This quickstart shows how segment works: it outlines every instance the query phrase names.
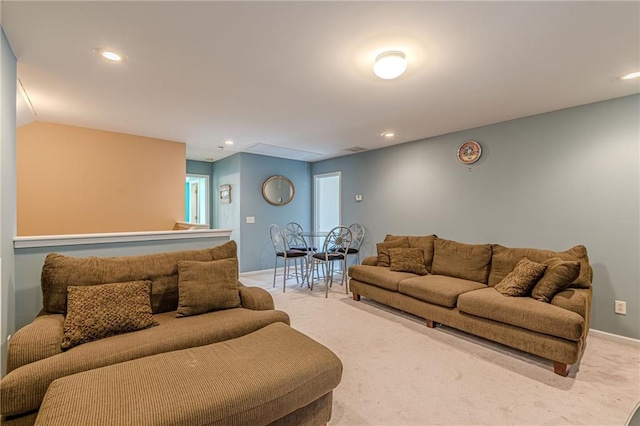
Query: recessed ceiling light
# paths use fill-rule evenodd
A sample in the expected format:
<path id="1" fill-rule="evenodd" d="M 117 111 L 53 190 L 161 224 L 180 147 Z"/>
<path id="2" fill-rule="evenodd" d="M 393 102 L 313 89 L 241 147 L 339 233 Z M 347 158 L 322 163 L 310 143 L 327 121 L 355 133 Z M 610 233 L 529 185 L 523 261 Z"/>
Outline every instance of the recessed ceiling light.
<path id="1" fill-rule="evenodd" d="M 234 145 L 234 141 L 232 140 L 225 140 L 224 142 L 225 144 L 230 146 L 233 145 Z"/>
<path id="2" fill-rule="evenodd" d="M 635 72 L 628 74 L 620 78 L 623 80 L 626 80 L 640 77 L 640 72 Z"/>
<path id="3" fill-rule="evenodd" d="M 107 60 L 111 62 L 122 63 L 126 61 L 127 57 L 123 54 L 119 52 L 112 49 L 99 48 L 95 48 L 94 53 Z"/>
<path id="4" fill-rule="evenodd" d="M 384 132 L 380 134 L 382 135 L 380 136 L 387 138 L 391 138 L 395 136 L 396 135 L 392 132 Z"/>
<path id="5" fill-rule="evenodd" d="M 407 68 L 407 61 L 404 53 L 399 51 L 389 51 L 379 54 L 376 58 L 373 70 L 375 75 L 382 79 L 395 79 L 404 73 Z"/>

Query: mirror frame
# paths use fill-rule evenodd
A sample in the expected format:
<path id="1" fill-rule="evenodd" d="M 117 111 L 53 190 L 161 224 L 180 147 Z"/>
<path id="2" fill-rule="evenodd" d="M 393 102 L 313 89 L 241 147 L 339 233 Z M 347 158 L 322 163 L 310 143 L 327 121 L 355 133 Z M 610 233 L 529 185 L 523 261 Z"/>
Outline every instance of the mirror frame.
<path id="1" fill-rule="evenodd" d="M 295 195 L 295 188 L 293 184 L 289 179 L 284 176 L 279 175 L 275 175 L 266 179 L 262 187 L 262 193 L 263 197 L 269 204 L 277 206 L 282 206 L 287 204 L 291 202 Z M 288 184 L 290 189 L 290 196 L 288 199 L 280 201 L 275 200 L 271 200 L 267 195 L 266 189 L 268 184 L 277 180 L 281 180 Z"/>

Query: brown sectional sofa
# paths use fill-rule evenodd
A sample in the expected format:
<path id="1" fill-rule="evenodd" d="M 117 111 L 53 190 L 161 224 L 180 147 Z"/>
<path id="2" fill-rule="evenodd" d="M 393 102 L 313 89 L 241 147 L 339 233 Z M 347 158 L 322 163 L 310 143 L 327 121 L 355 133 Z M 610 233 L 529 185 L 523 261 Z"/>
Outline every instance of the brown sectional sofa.
<path id="1" fill-rule="evenodd" d="M 84 374 L 145 358 L 160 357 L 169 353 L 228 341 L 257 332 L 274 323 L 289 324 L 289 316 L 284 312 L 275 310 L 271 295 L 263 289 L 246 287 L 237 281 L 238 274 L 236 265 L 230 282 L 236 282 L 241 306 L 178 318 L 178 261 L 210 262 L 216 260 L 237 259 L 237 247 L 234 240 L 214 248 L 147 255 L 104 258 L 78 258 L 51 254 L 47 256 L 42 272 L 43 310 L 34 321 L 16 332 L 11 338 L 8 350 L 7 374 L 0 382 L 0 411 L 2 424 L 29 425 L 35 422 L 42 402 L 51 384 L 58 379 Z M 152 316 L 158 325 L 136 331 L 114 335 L 62 350 L 61 345 L 64 333 L 67 287 L 71 286 L 129 282 L 137 280 L 151 281 L 150 294 L 147 286 L 147 304 L 150 298 Z M 305 411 L 302 407 L 291 407 L 292 418 L 299 420 L 300 413 L 313 412 L 315 417 L 321 411 L 326 418 L 318 424 L 327 422 L 331 413 L 331 395 L 323 392 L 314 403 L 312 410 Z M 63 405 L 67 401 L 53 401 L 52 406 Z M 145 382 L 153 386 L 153 379 Z M 165 362 L 162 357 L 156 364 Z M 335 359 L 332 368 L 337 369 Z"/>
<path id="2" fill-rule="evenodd" d="M 564 376 L 568 375 L 568 365 L 574 364 L 579 358 L 588 333 L 592 293 L 592 273 L 585 246 L 577 246 L 563 252 L 529 248 L 511 248 L 496 244 L 465 244 L 439 238 L 434 235 L 417 237 L 387 235 L 384 242 L 378 245 L 378 255 L 365 258 L 362 264 L 349 268 L 350 286 L 355 301 L 362 296 L 392 307 L 424 318 L 428 326 L 433 328 L 439 323 L 542 357 L 553 361 L 555 373 Z M 557 293 L 548 304 L 530 297 L 508 297 L 494 289 L 516 266 L 525 257 L 534 262 L 542 263 L 556 258 L 580 263 L 578 276 L 566 289 Z M 395 248 L 422 248 L 427 275 L 391 270 L 389 263 L 389 251 Z"/>

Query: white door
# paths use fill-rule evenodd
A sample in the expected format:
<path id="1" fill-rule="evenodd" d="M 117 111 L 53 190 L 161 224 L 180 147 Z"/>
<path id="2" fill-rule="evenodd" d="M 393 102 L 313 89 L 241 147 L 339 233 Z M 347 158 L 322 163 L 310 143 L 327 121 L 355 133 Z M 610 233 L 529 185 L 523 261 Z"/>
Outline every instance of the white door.
<path id="1" fill-rule="evenodd" d="M 341 172 L 333 172 L 324 174 L 314 175 L 314 232 L 319 233 L 326 232 L 341 224 L 341 207 L 340 202 L 341 182 Z"/>

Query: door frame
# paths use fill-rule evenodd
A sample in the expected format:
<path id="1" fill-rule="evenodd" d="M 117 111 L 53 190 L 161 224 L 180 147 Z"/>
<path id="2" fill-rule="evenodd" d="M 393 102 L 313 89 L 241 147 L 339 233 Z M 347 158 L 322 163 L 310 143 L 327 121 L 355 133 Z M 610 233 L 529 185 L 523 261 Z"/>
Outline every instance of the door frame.
<path id="1" fill-rule="evenodd" d="M 316 228 L 318 222 L 317 217 L 318 213 L 317 202 L 318 192 L 317 194 L 318 183 L 317 185 L 318 180 L 324 178 L 337 176 L 339 178 L 338 193 L 338 225 L 342 224 L 341 205 L 341 200 L 342 182 L 341 171 L 335 171 L 337 172 L 332 172 L 317 174 L 313 176 L 314 180 L 313 191 L 313 231 L 323 231 Z"/>

